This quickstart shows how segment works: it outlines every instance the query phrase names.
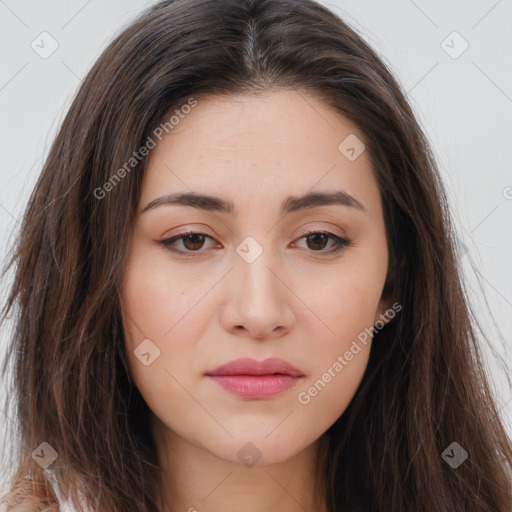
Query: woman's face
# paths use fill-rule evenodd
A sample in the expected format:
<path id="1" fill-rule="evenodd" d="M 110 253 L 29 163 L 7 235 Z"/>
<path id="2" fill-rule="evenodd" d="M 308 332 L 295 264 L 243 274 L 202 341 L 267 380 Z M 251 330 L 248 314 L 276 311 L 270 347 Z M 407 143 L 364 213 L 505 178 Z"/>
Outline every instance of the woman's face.
<path id="1" fill-rule="evenodd" d="M 343 414 L 361 381 L 368 359 L 371 342 L 368 333 L 388 307 L 380 300 L 389 260 L 380 194 L 359 129 L 309 93 L 283 90 L 256 96 L 207 97 L 198 101 L 150 152 L 121 294 L 127 350 L 132 377 L 167 439 L 185 442 L 228 461 L 268 464 L 286 460 L 315 442 Z M 299 370 L 299 376 L 289 375 L 279 364 L 249 378 L 250 370 L 220 371 L 217 377 L 207 376 L 220 366 L 242 357 L 260 361 L 278 357 Z M 201 194 L 212 199 L 190 199 L 172 203 L 157 199 L 175 194 Z M 338 201 L 322 200 L 319 194 L 333 195 Z M 338 245 L 338 239 L 350 240 L 349 246 Z M 278 370 L 284 375 L 268 376 Z"/>

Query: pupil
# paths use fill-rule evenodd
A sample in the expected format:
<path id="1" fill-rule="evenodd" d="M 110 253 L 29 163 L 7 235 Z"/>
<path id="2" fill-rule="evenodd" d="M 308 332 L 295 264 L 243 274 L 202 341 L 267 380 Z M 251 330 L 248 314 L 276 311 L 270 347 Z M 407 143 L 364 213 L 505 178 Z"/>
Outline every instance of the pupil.
<path id="1" fill-rule="evenodd" d="M 318 243 L 319 243 L 319 236 L 325 242 L 326 236 L 325 234 L 321 233 L 317 233 L 315 234 L 309 235 L 309 237 L 308 238 L 313 240 L 313 244 Z M 320 243 L 321 247 L 318 248 L 322 249 L 325 247 L 325 243 L 321 244 L 321 240 Z"/>
<path id="2" fill-rule="evenodd" d="M 192 249 L 192 250 L 201 248 L 201 247 L 204 242 L 204 235 L 196 234 L 190 234 L 185 237 L 184 240 L 185 245 L 188 249 Z M 188 242 L 192 242 L 192 246 L 189 245 Z M 200 244 L 198 245 L 193 245 L 195 244 Z"/>

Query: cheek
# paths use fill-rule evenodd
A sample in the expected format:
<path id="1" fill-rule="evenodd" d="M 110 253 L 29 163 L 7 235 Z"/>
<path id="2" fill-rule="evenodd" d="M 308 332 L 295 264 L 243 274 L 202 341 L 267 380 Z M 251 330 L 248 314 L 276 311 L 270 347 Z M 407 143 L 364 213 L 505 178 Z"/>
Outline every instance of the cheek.
<path id="1" fill-rule="evenodd" d="M 184 340 L 189 339 L 190 333 L 186 333 L 186 328 L 197 324 L 189 321 L 194 314 L 194 307 L 206 286 L 202 281 L 182 272 L 177 272 L 165 262 L 165 258 L 145 258 L 142 254 L 129 262 L 123 284 L 122 297 L 123 311 L 125 312 L 132 344 L 137 344 L 145 338 L 151 338 L 158 345 L 166 344 L 174 336 L 179 327 L 180 337 Z"/>
<path id="2" fill-rule="evenodd" d="M 345 253 L 332 265 L 318 265 L 314 271 L 299 267 L 296 272 L 300 277 L 293 281 L 294 289 L 299 297 L 303 298 L 308 308 L 304 320 L 308 326 L 317 318 L 313 323 L 318 325 L 318 334 L 325 341 L 327 353 L 332 347 L 341 350 L 366 328 L 373 326 L 381 297 L 387 271 L 388 259 L 385 234 L 374 227 L 360 239 L 356 239 L 356 245 L 347 249 Z"/>
<path id="3" fill-rule="evenodd" d="M 297 392 L 296 399 L 300 407 L 304 407 L 304 415 L 303 419 L 310 429 L 315 429 L 321 424 L 325 430 L 340 417 L 349 405 L 360 384 L 368 363 L 372 340 L 372 331 L 375 302 L 375 298 L 365 294 L 361 288 L 356 285 L 351 286 L 347 284 L 330 291 L 330 299 L 321 310 L 323 319 L 329 330 L 323 329 L 322 334 L 317 337 L 309 350 L 315 354 L 311 372 L 308 378 Z"/>
<path id="4" fill-rule="evenodd" d="M 317 367 L 318 372 L 301 387 L 297 394 L 298 407 L 304 407 L 303 421 L 309 422 L 311 429 L 316 429 L 315 425 L 321 425 L 323 432 L 342 415 L 352 400 L 361 381 L 366 368 L 370 351 L 370 343 L 364 344 L 350 345 L 349 350 L 334 354 L 326 361 Z"/>
<path id="5" fill-rule="evenodd" d="M 195 332 L 200 326 L 198 319 L 194 317 L 194 305 L 197 301 L 196 296 L 200 291 L 186 293 L 187 287 L 182 276 L 175 275 L 164 263 L 139 256 L 130 260 L 123 282 L 121 301 L 124 320 L 125 344 L 132 378 L 149 405 L 159 396 L 168 393 L 174 382 L 168 372 L 175 374 L 172 362 L 176 360 L 172 353 L 176 340 L 179 334 L 180 360 L 186 358 L 188 353 L 187 340 L 194 340 L 196 336 Z"/>
<path id="6" fill-rule="evenodd" d="M 316 421 L 325 425 L 330 425 L 345 411 L 360 384 L 368 362 L 372 339 L 374 320 L 385 277 L 383 265 L 348 266 L 333 279 L 325 280 L 321 287 L 310 282 L 304 283 L 305 288 L 309 283 L 308 305 L 313 313 L 321 319 L 318 335 L 314 342 L 315 363 L 313 372 L 298 392 L 297 401 L 311 413 L 305 416 L 306 422 L 311 421 L 311 429 Z M 361 268 L 366 268 L 368 272 L 362 272 Z"/>
<path id="7" fill-rule="evenodd" d="M 319 332 L 328 352 L 334 348 L 341 350 L 362 331 L 366 328 L 372 327 L 382 290 L 381 276 L 374 276 L 370 274 L 362 276 L 355 272 L 347 272 L 325 280 L 322 286 L 311 282 L 307 279 L 304 279 L 302 296 L 307 297 L 307 304 L 309 308 L 309 314 L 318 317 Z"/>

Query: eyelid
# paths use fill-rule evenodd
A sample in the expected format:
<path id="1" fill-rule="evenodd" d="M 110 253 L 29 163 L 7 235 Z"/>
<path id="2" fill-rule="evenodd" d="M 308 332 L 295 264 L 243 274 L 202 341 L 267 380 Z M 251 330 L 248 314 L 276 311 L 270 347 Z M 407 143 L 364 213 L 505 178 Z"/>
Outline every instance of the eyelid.
<path id="1" fill-rule="evenodd" d="M 328 223 L 333 227 L 325 228 L 314 225 L 309 225 L 300 229 L 298 237 L 300 237 L 314 233 L 324 233 L 329 234 L 335 237 L 346 239 L 348 240 L 347 236 L 343 234 L 336 233 L 331 230 L 336 228 L 341 231 L 341 228 L 332 224 L 333 223 Z"/>

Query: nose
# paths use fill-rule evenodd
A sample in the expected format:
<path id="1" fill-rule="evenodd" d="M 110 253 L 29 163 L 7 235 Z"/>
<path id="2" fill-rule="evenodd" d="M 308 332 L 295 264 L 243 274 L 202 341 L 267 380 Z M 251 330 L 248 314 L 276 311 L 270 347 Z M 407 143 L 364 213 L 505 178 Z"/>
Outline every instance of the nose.
<path id="1" fill-rule="evenodd" d="M 281 336 L 290 331 L 295 320 L 290 301 L 293 296 L 290 284 L 286 283 L 288 273 L 271 258 L 270 250 L 265 250 L 256 260 L 249 263 L 237 254 L 234 258 L 234 268 L 229 274 L 225 300 L 221 309 L 221 322 L 224 328 L 230 333 L 241 336 L 246 336 L 261 340 L 276 338 Z"/>

